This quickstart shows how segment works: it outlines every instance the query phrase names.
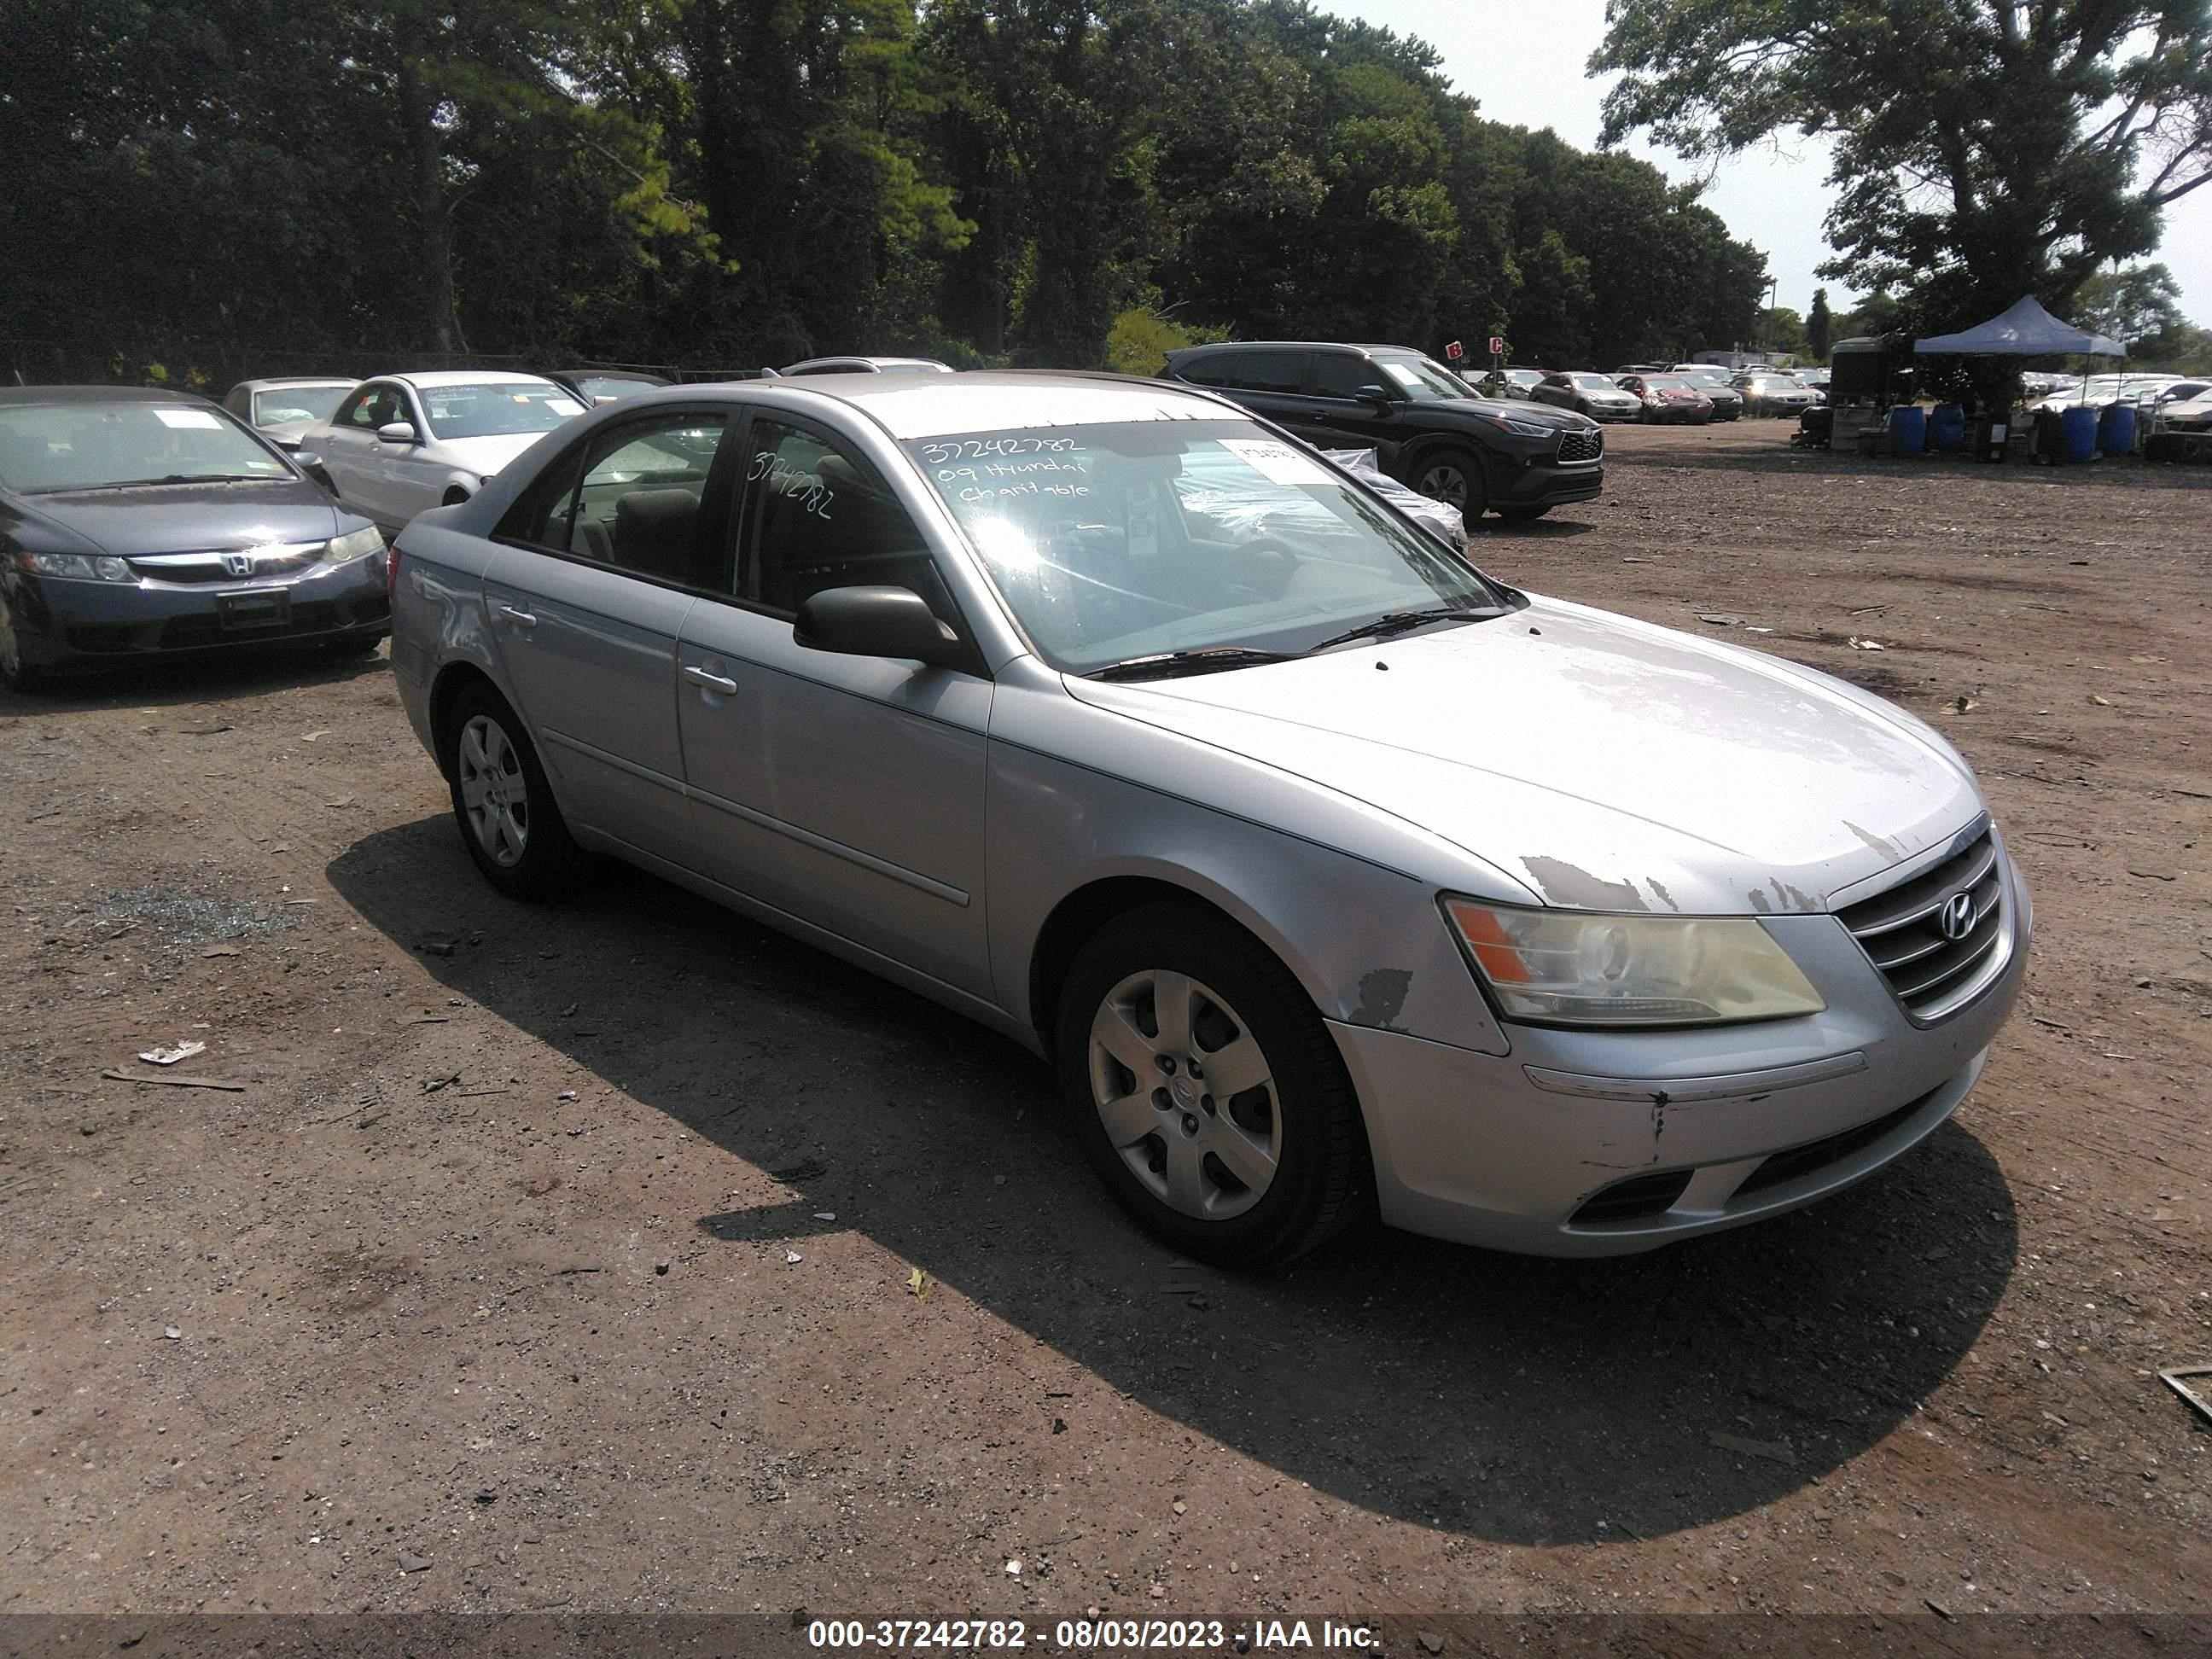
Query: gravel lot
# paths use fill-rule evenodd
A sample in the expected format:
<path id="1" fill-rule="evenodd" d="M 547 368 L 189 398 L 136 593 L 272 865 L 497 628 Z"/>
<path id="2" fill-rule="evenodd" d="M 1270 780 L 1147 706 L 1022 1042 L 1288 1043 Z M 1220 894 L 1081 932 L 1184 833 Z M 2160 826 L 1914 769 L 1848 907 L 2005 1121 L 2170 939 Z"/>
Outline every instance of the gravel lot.
<path id="1" fill-rule="evenodd" d="M 2039 933 L 2021 1010 L 1958 1119 L 1883 1178 L 1785 1220 L 1619 1262 L 1527 1261 L 1373 1231 L 1282 1279 L 1238 1279 L 1173 1261 L 1122 1223 L 1064 1139 L 1042 1066 L 981 1029 L 645 877 L 610 867 L 557 906 L 517 907 L 477 878 L 380 661 L 167 670 L 0 705 L 6 892 L 0 983 L 0 1612 L 471 1610 L 1139 1613 L 2212 1611 L 2212 1432 L 2154 1375 L 2212 1358 L 2206 1225 L 2212 1161 L 2212 473 L 2115 466 L 2063 471 L 1800 456 L 1778 422 L 1615 432 L 1606 498 L 1479 541 L 1478 557 L 1510 580 L 1774 651 L 1879 689 L 1943 726 L 1974 763 L 2036 896 Z M 243 1085 L 205 1090 L 104 1079 L 156 1043 L 206 1042 L 177 1072 Z"/>

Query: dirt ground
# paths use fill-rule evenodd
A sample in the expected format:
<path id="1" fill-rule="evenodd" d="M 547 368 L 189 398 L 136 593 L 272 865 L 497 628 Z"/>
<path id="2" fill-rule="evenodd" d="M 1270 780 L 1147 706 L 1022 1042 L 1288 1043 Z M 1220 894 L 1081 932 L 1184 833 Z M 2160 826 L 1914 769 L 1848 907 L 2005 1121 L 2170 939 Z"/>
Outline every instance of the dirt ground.
<path id="1" fill-rule="evenodd" d="M 548 907 L 507 902 L 475 876 L 380 660 L 163 670 L 0 708 L 0 1613 L 404 1611 L 1208 1613 L 2212 1611 L 2212 1429 L 2156 1380 L 2159 1368 L 2212 1360 L 2207 1237 L 2212 1056 L 2212 473 L 1848 460 L 1790 451 L 1779 422 L 1614 434 L 1603 500 L 1478 539 L 1478 558 L 1510 580 L 1781 653 L 1876 688 L 1942 726 L 1973 762 L 2035 895 L 2039 931 L 2022 1006 L 1957 1120 L 1880 1179 L 1786 1219 L 1622 1261 L 1522 1261 L 1374 1230 L 1283 1278 L 1243 1279 L 1178 1263 L 1123 1224 L 1063 1135 L 1043 1067 L 1002 1040 L 803 947 L 618 867 Z M 242 1085 L 231 1091 L 105 1079 L 146 1048 L 197 1038 L 208 1050 L 176 1071 Z"/>

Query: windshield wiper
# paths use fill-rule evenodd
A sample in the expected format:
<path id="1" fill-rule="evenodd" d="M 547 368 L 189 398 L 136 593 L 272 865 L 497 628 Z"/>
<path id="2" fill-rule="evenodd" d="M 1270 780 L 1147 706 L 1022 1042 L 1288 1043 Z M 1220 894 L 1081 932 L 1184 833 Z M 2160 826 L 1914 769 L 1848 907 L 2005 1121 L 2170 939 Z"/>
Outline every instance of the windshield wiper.
<path id="1" fill-rule="evenodd" d="M 1386 638 L 1435 622 L 1449 619 L 1471 621 L 1490 619 L 1504 613 L 1493 608 L 1442 607 L 1394 611 L 1322 641 L 1310 648 L 1309 653 L 1362 641 Z"/>
<path id="2" fill-rule="evenodd" d="M 1091 672 L 1085 677 L 1106 681 L 1170 678 L 1295 659 L 1292 654 L 1239 646 L 1221 646 L 1133 657 Z"/>
<path id="3" fill-rule="evenodd" d="M 282 474 L 173 473 L 160 477 L 91 484 L 67 486 L 27 493 L 46 494 L 80 493 L 213 482 L 281 481 Z"/>

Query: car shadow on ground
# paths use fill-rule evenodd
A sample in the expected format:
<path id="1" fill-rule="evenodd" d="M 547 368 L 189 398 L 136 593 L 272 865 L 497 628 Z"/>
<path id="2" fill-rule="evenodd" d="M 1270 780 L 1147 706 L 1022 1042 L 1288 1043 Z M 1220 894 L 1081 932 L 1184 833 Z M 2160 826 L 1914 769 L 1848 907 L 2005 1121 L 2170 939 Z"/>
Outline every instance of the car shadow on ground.
<path id="1" fill-rule="evenodd" d="M 2014 1207 L 1990 1152 L 1954 1123 L 1878 1178 L 1804 1212 L 1643 1256 L 1583 1262 L 1513 1258 L 1370 1228 L 1280 1276 L 1238 1276 L 1190 1267 L 1135 1231 L 1097 1185 L 1060 1121 L 1048 1068 L 1018 1047 L 870 975 L 625 867 L 600 862 L 570 897 L 538 907 L 510 902 L 480 881 L 447 818 L 380 830 L 331 862 L 328 878 L 365 919 L 403 946 L 453 939 L 454 955 L 423 958 L 439 981 L 637 1099 L 787 1183 L 787 1201 L 696 1218 L 702 1236 L 732 1246 L 854 1228 L 1155 1411 L 1287 1476 L 1372 1510 L 1455 1533 L 1530 1545 L 1650 1536 L 1746 1512 L 1834 1469 L 1895 1431 L 1971 1348 L 2014 1268 Z"/>
<path id="2" fill-rule="evenodd" d="M 1555 539 L 1572 538 L 1587 533 L 1595 526 L 1587 522 L 1547 515 L 1538 519 L 1510 520 L 1492 516 L 1483 519 L 1479 528 L 1469 535 L 1471 550 L 1480 547 L 1486 537 L 1501 537 L 1530 539 Z"/>
<path id="3" fill-rule="evenodd" d="M 73 671 L 54 677 L 31 693 L 19 694 L 0 688 L 0 719 L 60 715 L 113 708 L 212 705 L 297 687 L 335 684 L 368 674 L 386 674 L 389 666 L 381 643 L 373 651 L 366 647 L 270 647 L 231 656 L 163 659 L 151 656 L 120 667 Z"/>

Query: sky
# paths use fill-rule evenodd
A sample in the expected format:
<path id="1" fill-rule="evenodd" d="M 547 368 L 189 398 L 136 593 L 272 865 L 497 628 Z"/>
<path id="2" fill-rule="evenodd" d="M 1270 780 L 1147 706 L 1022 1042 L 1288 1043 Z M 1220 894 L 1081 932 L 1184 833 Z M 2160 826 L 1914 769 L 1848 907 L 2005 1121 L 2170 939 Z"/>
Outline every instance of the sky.
<path id="1" fill-rule="evenodd" d="M 1604 0 L 1318 0 L 1318 9 L 1420 37 L 1438 49 L 1455 89 L 1476 98 L 1486 118 L 1510 125 L 1551 128 L 1571 143 L 1595 149 L 1604 94 L 1612 77 L 1589 79 L 1583 67 L 1604 33 Z M 1733 234 L 1765 252 L 1778 305 L 1806 312 L 1816 286 L 1827 286 L 1832 308 L 1847 310 L 1851 296 L 1843 285 L 1815 277 L 1814 268 L 1831 257 L 1821 227 L 1834 194 L 1826 183 L 1827 146 L 1790 133 L 1776 143 L 1721 164 L 1702 200 L 1725 221 Z M 2149 258 L 2167 264 L 2181 287 L 2180 309 L 2195 323 L 2212 327 L 2212 185 L 2167 208 L 2163 243 Z M 1624 148 L 1679 180 L 1699 176 L 1702 168 L 1633 138 Z"/>

